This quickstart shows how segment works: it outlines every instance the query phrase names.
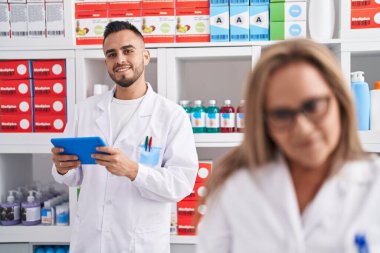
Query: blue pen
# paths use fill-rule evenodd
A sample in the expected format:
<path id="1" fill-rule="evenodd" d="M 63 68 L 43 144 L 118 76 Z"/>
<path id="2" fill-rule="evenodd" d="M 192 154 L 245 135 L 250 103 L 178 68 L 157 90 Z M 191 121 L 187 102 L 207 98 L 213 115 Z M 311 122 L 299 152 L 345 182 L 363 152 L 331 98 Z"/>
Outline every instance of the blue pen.
<path id="1" fill-rule="evenodd" d="M 371 252 L 369 250 L 368 244 L 366 238 L 364 234 L 356 234 L 355 237 L 354 241 L 356 245 L 358 252 L 359 253 L 367 253 Z"/>

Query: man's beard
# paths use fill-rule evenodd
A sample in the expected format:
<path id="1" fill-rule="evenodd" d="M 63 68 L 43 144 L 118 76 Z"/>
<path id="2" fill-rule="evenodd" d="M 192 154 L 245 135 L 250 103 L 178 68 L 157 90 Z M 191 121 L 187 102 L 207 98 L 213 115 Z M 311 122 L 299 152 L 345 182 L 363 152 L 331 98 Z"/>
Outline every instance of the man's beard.
<path id="1" fill-rule="evenodd" d="M 109 73 L 110 78 L 118 85 L 125 88 L 129 87 L 134 83 L 140 78 L 142 74 L 144 69 L 143 64 L 141 69 L 134 69 L 133 73 L 134 73 L 132 77 L 130 78 L 126 78 L 122 77 L 122 78 L 118 80 L 116 79 L 114 74 Z"/>

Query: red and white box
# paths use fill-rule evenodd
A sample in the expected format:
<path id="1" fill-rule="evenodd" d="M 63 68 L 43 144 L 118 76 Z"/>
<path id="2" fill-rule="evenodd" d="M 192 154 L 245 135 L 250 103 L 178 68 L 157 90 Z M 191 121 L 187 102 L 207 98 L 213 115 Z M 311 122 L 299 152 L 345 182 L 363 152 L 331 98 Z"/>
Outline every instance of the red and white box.
<path id="1" fill-rule="evenodd" d="M 208 0 L 176 0 L 176 8 L 209 8 L 210 4 L 210 1 Z"/>
<path id="2" fill-rule="evenodd" d="M 196 215 L 200 215 L 200 216 L 204 214 L 204 207 L 202 206 L 197 206 L 197 202 L 195 201 L 181 201 L 177 203 L 178 228 L 177 226 L 178 235 L 194 235 L 196 234 L 197 226 L 195 218 L 196 218 Z"/>
<path id="3" fill-rule="evenodd" d="M 36 116 L 43 115 L 47 115 L 51 116 L 56 115 L 66 115 L 66 98 L 51 98 L 39 97 L 35 97 L 34 100 L 34 115 Z"/>
<path id="4" fill-rule="evenodd" d="M 4 133 L 28 132 L 32 132 L 33 130 L 32 114 L 27 114 L 25 115 L 1 115 L 0 126 L 0 131 Z"/>
<path id="5" fill-rule="evenodd" d="M 32 115 L 32 98 L 16 98 L 12 97 L 12 98 L 5 97 L 0 99 L 0 114 L 3 115 L 12 115 L 16 114 L 25 115 Z"/>
<path id="6" fill-rule="evenodd" d="M 131 23 L 133 25 L 141 32 L 142 32 L 142 15 L 141 2 L 110 2 L 112 3 L 108 3 L 108 12 L 109 22 L 116 21 L 116 20 L 121 21 L 127 21 Z"/>
<path id="7" fill-rule="evenodd" d="M 142 0 L 142 9 L 145 10 L 170 9 L 174 9 L 175 7 L 175 0 Z"/>
<path id="8" fill-rule="evenodd" d="M 66 120 L 67 122 L 66 116 L 62 115 L 63 116 L 53 116 L 35 115 L 34 118 L 34 132 L 63 132 L 66 125 Z"/>
<path id="9" fill-rule="evenodd" d="M 210 177 L 212 169 L 212 161 L 200 161 L 197 175 L 196 179 L 196 183 L 202 183 L 206 182 L 206 180 Z"/>
<path id="10" fill-rule="evenodd" d="M 0 79 L 8 79 L 6 80 L 13 79 L 30 79 L 31 77 L 31 64 L 29 60 L 9 60 L 5 61 L 0 61 Z"/>
<path id="11" fill-rule="evenodd" d="M 75 3 L 75 20 L 76 43 L 78 45 L 85 45 L 102 44 L 103 38 L 104 29 L 108 23 L 107 10 L 107 3 Z"/>
<path id="12" fill-rule="evenodd" d="M 209 8 L 176 8 L 176 17 L 177 21 L 176 26 L 176 42 L 210 42 L 210 15 Z"/>
<path id="13" fill-rule="evenodd" d="M 351 14 L 351 29 L 361 29 L 376 28 L 380 28 L 380 6 L 379 8 L 363 9 L 352 9 Z"/>
<path id="14" fill-rule="evenodd" d="M 66 71 L 65 60 L 33 60 L 32 62 L 33 78 L 36 79 L 61 79 L 66 77 Z"/>
<path id="15" fill-rule="evenodd" d="M 194 187 L 191 193 L 191 194 L 184 198 L 185 201 L 198 201 L 201 197 L 205 197 L 207 192 L 205 185 L 202 183 L 195 183 Z"/>
<path id="16" fill-rule="evenodd" d="M 173 43 L 175 38 L 175 16 L 174 9 L 159 9 L 147 10 L 143 9 L 142 13 L 143 17 L 142 30 L 142 35 L 143 33 L 145 43 Z"/>
<path id="17" fill-rule="evenodd" d="M 377 0 L 351 0 L 351 8 L 353 9 L 357 9 L 374 8 L 380 8 L 380 2 Z"/>
<path id="18" fill-rule="evenodd" d="M 48 38 L 61 38 L 65 37 L 64 12 L 64 4 L 62 3 L 48 3 L 48 1 L 46 1 L 46 33 Z"/>
<path id="19" fill-rule="evenodd" d="M 25 4 L 10 4 L 10 13 L 11 33 L 11 37 L 14 38 L 14 37 L 21 38 L 27 38 L 28 36 L 27 11 L 27 5 Z"/>
<path id="20" fill-rule="evenodd" d="M 5 3 L 6 4 L 1 3 L 0 6 L 0 39 L 9 39 L 10 37 L 10 14 L 9 5 Z"/>
<path id="21" fill-rule="evenodd" d="M 16 79 L 14 80 L 0 80 L 0 97 L 19 97 L 17 98 L 24 97 L 31 97 L 32 95 L 32 81 L 29 79 L 22 80 Z"/>
<path id="22" fill-rule="evenodd" d="M 36 97 L 66 97 L 67 93 L 66 86 L 66 79 L 51 79 L 49 80 L 34 80 L 33 89 L 33 95 Z"/>

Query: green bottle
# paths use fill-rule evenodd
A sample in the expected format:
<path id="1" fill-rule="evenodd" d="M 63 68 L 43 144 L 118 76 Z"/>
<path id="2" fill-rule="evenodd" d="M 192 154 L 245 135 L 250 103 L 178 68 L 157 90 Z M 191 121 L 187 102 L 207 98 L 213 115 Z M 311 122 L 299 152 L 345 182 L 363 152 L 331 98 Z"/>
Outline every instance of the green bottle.
<path id="1" fill-rule="evenodd" d="M 205 109 L 202 105 L 202 101 L 200 100 L 195 100 L 194 103 L 194 107 L 192 108 L 191 115 L 191 120 L 193 131 L 193 133 L 205 133 L 206 131 L 206 116 Z"/>
<path id="2" fill-rule="evenodd" d="M 188 115 L 190 121 L 191 123 L 191 113 L 192 109 L 190 105 L 190 101 L 186 100 L 180 100 L 179 103 L 181 105 Z"/>
<path id="3" fill-rule="evenodd" d="M 216 100 L 209 100 L 209 105 L 206 109 L 206 127 L 207 133 L 219 133 L 220 131 L 220 118 L 219 114 L 220 110 L 216 105 Z"/>

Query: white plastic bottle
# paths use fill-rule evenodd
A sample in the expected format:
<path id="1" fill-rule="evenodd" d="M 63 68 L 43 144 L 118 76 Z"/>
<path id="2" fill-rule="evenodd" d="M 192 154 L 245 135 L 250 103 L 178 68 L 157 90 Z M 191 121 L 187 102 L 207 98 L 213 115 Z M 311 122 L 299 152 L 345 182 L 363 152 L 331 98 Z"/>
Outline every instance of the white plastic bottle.
<path id="1" fill-rule="evenodd" d="M 370 91 L 371 100 L 370 115 L 370 130 L 380 130 L 380 81 L 378 81 L 374 83 L 374 89 Z"/>
<path id="2" fill-rule="evenodd" d="M 310 35 L 312 39 L 319 40 L 325 40 L 330 39 L 333 37 L 335 21 L 335 13 L 334 0 L 309 0 L 309 9 L 308 22 Z"/>

